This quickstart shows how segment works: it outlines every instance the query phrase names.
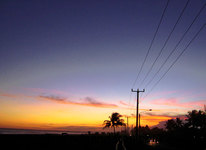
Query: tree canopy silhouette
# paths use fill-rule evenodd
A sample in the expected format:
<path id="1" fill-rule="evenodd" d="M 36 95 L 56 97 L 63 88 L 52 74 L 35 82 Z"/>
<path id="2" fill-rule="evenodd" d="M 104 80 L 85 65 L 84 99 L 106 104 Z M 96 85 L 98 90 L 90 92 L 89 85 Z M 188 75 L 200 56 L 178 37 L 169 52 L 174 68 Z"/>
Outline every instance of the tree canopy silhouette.
<path id="1" fill-rule="evenodd" d="M 177 119 L 170 119 L 166 122 L 165 126 L 168 131 L 173 131 L 182 127 L 183 127 L 183 123 L 181 119 L 180 121 L 180 118 L 175 118 Z"/>
<path id="2" fill-rule="evenodd" d="M 198 110 L 200 111 L 195 110 L 191 110 L 193 111 L 188 112 L 187 119 L 187 123 L 186 125 L 190 128 L 202 130 L 205 130 L 206 128 L 206 111 Z"/>
<path id="3" fill-rule="evenodd" d="M 104 126 L 103 129 L 107 128 L 111 128 L 110 127 L 114 129 L 114 134 L 115 132 L 115 128 L 119 126 L 126 126 L 125 122 L 124 124 L 124 119 L 121 119 L 119 118 L 123 116 L 119 114 L 120 113 L 114 112 L 110 117 L 109 115 L 110 120 L 105 120 L 103 123 Z"/>
<path id="4" fill-rule="evenodd" d="M 206 133 L 206 110 L 191 110 L 193 111 L 189 111 L 187 115 L 185 120 L 180 120 L 180 118 L 172 119 L 168 120 L 165 125 L 167 131 L 165 135 L 163 140 L 166 142 L 171 144 L 172 145 L 184 146 L 184 149 L 205 149 Z M 185 148 L 185 143 L 187 143 L 187 148 Z"/>

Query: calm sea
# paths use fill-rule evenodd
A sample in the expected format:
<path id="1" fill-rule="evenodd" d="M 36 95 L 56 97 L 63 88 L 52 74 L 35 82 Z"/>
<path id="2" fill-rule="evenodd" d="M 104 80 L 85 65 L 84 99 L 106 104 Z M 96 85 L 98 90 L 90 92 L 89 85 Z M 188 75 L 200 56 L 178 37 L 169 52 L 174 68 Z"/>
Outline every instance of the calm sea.
<path id="1" fill-rule="evenodd" d="M 14 129 L 0 128 L 0 134 L 60 134 L 64 133 L 71 134 L 86 134 L 89 132 L 83 131 L 61 131 L 45 130 L 39 130 L 23 129 Z"/>

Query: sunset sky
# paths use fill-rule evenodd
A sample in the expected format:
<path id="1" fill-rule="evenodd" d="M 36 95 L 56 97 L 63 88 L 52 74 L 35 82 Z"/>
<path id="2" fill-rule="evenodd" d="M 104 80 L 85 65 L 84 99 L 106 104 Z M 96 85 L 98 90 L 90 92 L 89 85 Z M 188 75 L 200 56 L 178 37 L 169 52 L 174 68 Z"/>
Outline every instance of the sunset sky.
<path id="1" fill-rule="evenodd" d="M 140 84 L 154 61 L 187 1 L 188 0 L 170 0 L 158 32 L 137 82 L 133 85 L 145 57 L 166 4 L 167 0 L 133 0 L 129 1 L 123 0 L 42 0 L 1 0 L 0 5 L 0 77 L 0 128 L 36 129 L 53 130 L 94 130 L 102 128 L 102 124 L 114 111 L 129 117 L 129 125 L 135 124 L 135 118 L 136 94 L 130 92 L 131 88 L 145 90 L 140 100 L 141 124 L 150 126 L 159 125 L 170 118 L 181 117 L 193 109 L 202 109 L 206 101 L 206 28 L 203 29 L 172 68 L 153 90 L 148 94 L 152 87 L 161 77 L 206 21 L 206 8 L 204 8 L 172 56 L 150 85 L 146 89 L 145 84 L 150 80 L 180 39 L 206 1 L 202 0 L 191 0 L 178 24 L 153 69 L 144 83 Z M 146 112 L 149 108 L 154 111 Z"/>

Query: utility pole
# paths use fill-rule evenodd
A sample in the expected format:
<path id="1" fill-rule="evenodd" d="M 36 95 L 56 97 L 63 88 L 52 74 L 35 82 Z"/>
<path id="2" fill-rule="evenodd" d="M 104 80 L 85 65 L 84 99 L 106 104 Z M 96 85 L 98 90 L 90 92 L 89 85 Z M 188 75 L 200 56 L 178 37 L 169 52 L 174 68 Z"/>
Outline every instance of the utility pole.
<path id="1" fill-rule="evenodd" d="M 140 135 L 140 117 L 141 117 L 139 112 L 139 126 L 138 135 Z"/>
<path id="2" fill-rule="evenodd" d="M 127 115 L 127 128 L 129 126 L 128 117 Z"/>
<path id="3" fill-rule="evenodd" d="M 139 129 L 140 127 L 140 117 L 141 117 L 139 112 Z"/>
<path id="4" fill-rule="evenodd" d="M 129 127 L 128 116 L 127 117 L 127 132 L 129 135 Z"/>
<path id="5" fill-rule="evenodd" d="M 138 120 L 139 112 L 138 114 L 139 106 L 139 93 L 141 92 L 145 92 L 145 89 L 144 89 L 141 91 L 140 92 L 138 88 L 137 91 L 135 91 L 132 89 L 131 88 L 131 92 L 136 92 L 137 94 L 137 103 L 136 116 L 136 137 L 140 136 L 139 135 L 138 132 L 139 134 L 138 129 Z"/>

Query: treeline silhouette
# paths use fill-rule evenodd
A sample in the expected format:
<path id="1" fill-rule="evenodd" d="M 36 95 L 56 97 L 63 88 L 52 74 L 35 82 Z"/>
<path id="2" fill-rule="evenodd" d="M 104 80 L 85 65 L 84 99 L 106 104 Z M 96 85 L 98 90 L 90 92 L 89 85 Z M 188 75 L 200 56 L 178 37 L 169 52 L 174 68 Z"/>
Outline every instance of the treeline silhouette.
<path id="1" fill-rule="evenodd" d="M 149 140 L 159 141 L 159 145 L 157 147 L 165 149 L 171 149 L 196 150 L 206 150 L 206 110 L 193 110 L 188 112 L 188 113 L 185 117 L 185 119 L 181 120 L 180 118 L 170 119 L 166 121 L 165 125 L 165 129 L 163 129 L 156 127 L 151 129 L 147 126 L 143 127 L 140 127 L 140 139 L 144 142 L 149 142 Z M 135 128 L 131 131 L 132 135 L 135 135 L 135 132 L 136 128 Z"/>
<path id="2" fill-rule="evenodd" d="M 181 120 L 180 118 L 172 119 L 168 120 L 165 125 L 166 125 L 166 133 L 163 139 L 163 141 L 167 141 L 169 143 L 174 145 L 178 145 L 182 147 L 182 148 L 199 149 L 203 149 L 205 150 L 206 146 L 206 111 L 198 110 L 193 110 L 189 112 L 188 113 L 185 120 Z"/>

